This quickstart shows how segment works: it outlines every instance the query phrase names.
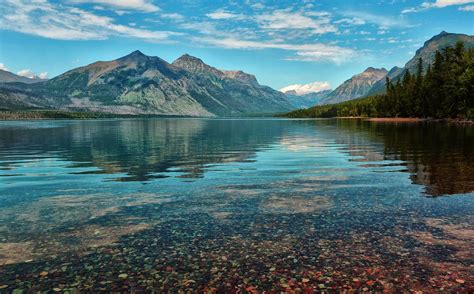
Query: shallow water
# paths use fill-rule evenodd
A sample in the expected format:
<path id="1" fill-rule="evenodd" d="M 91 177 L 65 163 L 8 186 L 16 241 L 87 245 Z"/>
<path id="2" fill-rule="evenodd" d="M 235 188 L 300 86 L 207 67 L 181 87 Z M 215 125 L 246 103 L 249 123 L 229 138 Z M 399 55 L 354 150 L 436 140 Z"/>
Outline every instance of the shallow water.
<path id="1" fill-rule="evenodd" d="M 454 291 L 474 291 L 474 127 L 434 123 L 374 123 L 352 120 L 212 119 L 148 119 L 138 120 L 0 122 L 0 292 L 20 289 L 32 291 L 53 289 L 57 291 L 176 291 L 181 288 L 199 292 L 324 291 L 335 289 L 382 290 L 396 292 L 402 289 Z"/>

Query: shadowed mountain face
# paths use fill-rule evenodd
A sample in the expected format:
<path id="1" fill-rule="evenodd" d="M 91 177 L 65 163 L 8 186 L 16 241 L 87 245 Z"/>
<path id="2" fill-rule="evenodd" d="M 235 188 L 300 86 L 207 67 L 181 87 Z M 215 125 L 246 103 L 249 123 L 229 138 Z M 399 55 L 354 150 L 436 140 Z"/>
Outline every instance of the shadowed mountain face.
<path id="1" fill-rule="evenodd" d="M 0 91 L 5 100 L 15 98 L 22 101 L 25 107 L 56 108 L 81 111 L 94 111 L 123 114 L 154 114 L 200 116 L 220 116 L 283 112 L 292 107 L 283 94 L 268 87 L 259 85 L 254 76 L 238 71 L 221 71 L 206 64 L 202 60 L 185 54 L 171 65 L 158 57 L 146 56 L 138 50 L 126 56 L 112 61 L 98 62 L 69 71 L 40 85 L 28 86 L 3 86 Z M 9 108 L 7 104 L 3 108 Z"/>
<path id="2" fill-rule="evenodd" d="M 434 60 L 436 51 L 441 51 L 448 46 L 453 47 L 455 46 L 457 42 L 462 41 L 467 49 L 474 47 L 474 36 L 462 34 L 447 33 L 443 31 L 424 43 L 423 47 L 419 48 L 416 52 L 415 56 L 407 62 L 403 68 L 395 67 L 390 70 L 388 76 L 391 80 L 395 81 L 402 78 L 406 70 L 409 70 L 411 74 L 416 73 L 419 58 L 422 58 L 423 63 L 423 67 L 425 71 Z M 385 80 L 383 79 L 374 84 L 367 95 L 371 95 L 385 92 Z"/>
<path id="3" fill-rule="evenodd" d="M 347 80 L 333 91 L 333 92 L 320 101 L 318 104 L 332 104 L 346 101 L 354 99 L 365 96 L 376 82 L 384 79 L 388 72 L 385 68 L 378 69 L 370 67 L 363 72 L 354 76 Z"/>

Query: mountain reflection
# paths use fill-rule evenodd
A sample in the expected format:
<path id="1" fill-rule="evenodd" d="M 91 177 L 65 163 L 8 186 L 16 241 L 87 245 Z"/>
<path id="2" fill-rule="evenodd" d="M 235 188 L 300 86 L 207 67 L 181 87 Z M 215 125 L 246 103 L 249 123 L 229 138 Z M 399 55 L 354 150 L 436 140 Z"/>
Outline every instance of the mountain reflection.
<path id="1" fill-rule="evenodd" d="M 43 158 L 49 154 L 71 163 L 70 167 L 93 167 L 99 170 L 89 169 L 80 173 L 100 173 L 120 175 L 116 181 L 147 181 L 168 176 L 167 171 L 180 171 L 183 178 L 198 178 L 203 176 L 208 165 L 217 163 L 251 161 L 257 152 L 275 144 L 280 144 L 290 151 L 306 150 L 302 142 L 311 141 L 313 146 L 318 139 L 330 140 L 340 146 L 338 150 L 349 155 L 348 160 L 364 162 L 387 165 L 386 160 L 401 162 L 395 165 L 403 166 L 402 171 L 408 171 L 413 183 L 425 186 L 428 196 L 474 192 L 474 127 L 431 123 L 408 124 L 372 123 L 356 120 L 254 120 L 158 119 L 143 120 L 80 121 L 25 123 L 6 123 L 0 126 L 0 170 L 14 169 L 14 165 L 22 160 L 30 160 L 35 157 Z"/>
<path id="2" fill-rule="evenodd" d="M 248 160 L 258 149 L 274 142 L 285 129 L 281 122 L 266 120 L 211 120 L 189 119 L 161 119 L 159 120 L 135 120 L 59 123 L 50 127 L 30 128 L 5 128 L 0 130 L 0 150 L 14 150 L 22 154 L 37 154 L 58 152 L 63 159 L 74 162 L 73 167 L 98 167 L 99 171 L 87 171 L 82 173 L 105 173 L 109 174 L 124 173 L 127 175 L 118 179 L 122 181 L 145 181 L 155 178 L 160 178 L 170 167 L 186 174 L 182 177 L 201 177 L 206 164 Z M 22 156 L 15 156 L 17 160 L 21 160 Z"/>

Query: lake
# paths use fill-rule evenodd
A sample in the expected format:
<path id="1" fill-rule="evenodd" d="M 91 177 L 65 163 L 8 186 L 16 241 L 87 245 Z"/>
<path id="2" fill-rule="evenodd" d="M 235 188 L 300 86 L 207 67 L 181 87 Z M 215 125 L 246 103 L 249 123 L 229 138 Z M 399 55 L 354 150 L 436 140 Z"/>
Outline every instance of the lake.
<path id="1" fill-rule="evenodd" d="M 192 292 L 305 292 L 342 290 L 398 292 L 403 289 L 469 292 L 474 289 L 474 127 L 439 123 L 377 123 L 353 119 L 323 120 L 246 119 L 173 119 L 0 122 L 0 292 L 46 290 L 75 292 L 124 291 L 132 292 L 188 290 Z"/>

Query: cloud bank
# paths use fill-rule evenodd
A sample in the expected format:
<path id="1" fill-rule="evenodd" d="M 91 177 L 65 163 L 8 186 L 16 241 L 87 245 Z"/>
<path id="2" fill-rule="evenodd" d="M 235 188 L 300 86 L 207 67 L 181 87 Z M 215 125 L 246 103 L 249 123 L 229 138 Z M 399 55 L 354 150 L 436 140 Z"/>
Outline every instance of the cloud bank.
<path id="1" fill-rule="evenodd" d="M 315 93 L 331 89 L 329 82 L 323 82 L 317 81 L 312 83 L 306 84 L 298 84 L 290 85 L 280 89 L 279 91 L 285 93 L 289 91 L 295 91 L 296 95 L 301 96 L 301 95 L 305 95 L 311 93 Z"/>

